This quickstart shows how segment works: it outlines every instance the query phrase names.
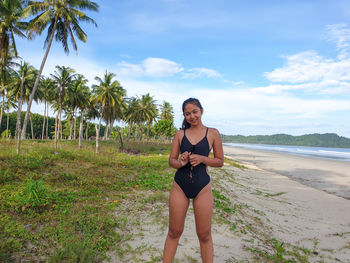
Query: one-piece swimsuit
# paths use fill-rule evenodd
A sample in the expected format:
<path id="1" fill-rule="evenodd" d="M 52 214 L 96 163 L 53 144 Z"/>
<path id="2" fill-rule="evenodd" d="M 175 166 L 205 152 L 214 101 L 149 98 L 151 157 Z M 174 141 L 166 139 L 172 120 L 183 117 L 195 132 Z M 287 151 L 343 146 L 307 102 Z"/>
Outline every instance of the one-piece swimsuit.
<path id="1" fill-rule="evenodd" d="M 179 168 L 175 174 L 174 180 L 180 187 L 188 199 L 195 198 L 204 187 L 210 182 L 210 178 L 207 172 L 206 165 L 201 163 L 196 166 L 191 166 L 189 161 L 185 166 Z M 180 150 L 181 154 L 187 151 L 193 154 L 208 156 L 210 151 L 209 147 L 209 143 L 207 137 L 208 127 L 204 138 L 196 144 L 192 145 L 186 136 L 185 131 L 180 145 Z"/>

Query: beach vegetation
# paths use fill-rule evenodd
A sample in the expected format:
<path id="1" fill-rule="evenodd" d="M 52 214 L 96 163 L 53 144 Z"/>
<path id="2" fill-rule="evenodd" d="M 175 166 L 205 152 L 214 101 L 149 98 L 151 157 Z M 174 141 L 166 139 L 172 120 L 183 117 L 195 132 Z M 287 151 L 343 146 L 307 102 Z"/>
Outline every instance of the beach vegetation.
<path id="1" fill-rule="evenodd" d="M 224 163 L 228 164 L 234 167 L 241 169 L 247 169 L 247 167 L 242 164 L 241 164 L 237 161 L 233 160 L 229 158 L 225 157 L 224 159 Z"/>
<path id="2" fill-rule="evenodd" d="M 169 190 L 172 182 L 166 156 L 147 152 L 151 148 L 156 152 L 164 148 L 163 152 L 169 153 L 170 145 L 133 142 L 139 145 L 140 154 L 130 155 L 116 151 L 116 143 L 104 143 L 99 155 L 90 155 L 94 147 L 92 143 L 84 149 L 79 151 L 76 146 L 65 141 L 61 142 L 62 149 L 58 149 L 56 154 L 50 142 L 32 141 L 23 141 L 23 154 L 17 155 L 15 149 L 16 145 L 4 141 L 0 142 L 1 183 L 0 196 L 1 223 L 0 246 L 1 261 L 36 261 L 44 259 L 48 262 L 60 262 L 64 261 L 73 262 L 81 261 L 96 262 L 107 258 L 106 253 L 114 246 L 120 247 L 119 253 L 127 253 L 127 242 L 133 235 L 125 230 L 126 225 L 137 223 L 132 219 L 141 218 L 137 215 L 143 208 L 147 210 L 155 204 L 161 203 L 165 206 L 165 195 Z M 156 211 L 165 209 L 156 205 Z M 31 247 L 35 247 L 36 253 L 31 253 Z"/>

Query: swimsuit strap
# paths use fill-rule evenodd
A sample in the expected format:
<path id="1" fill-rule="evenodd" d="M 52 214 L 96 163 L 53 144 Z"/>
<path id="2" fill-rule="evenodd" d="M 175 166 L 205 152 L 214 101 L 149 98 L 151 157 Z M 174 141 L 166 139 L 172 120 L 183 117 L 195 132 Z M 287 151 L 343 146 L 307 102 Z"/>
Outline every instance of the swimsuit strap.
<path id="1" fill-rule="evenodd" d="M 208 131 L 208 126 L 206 132 L 205 137 L 207 137 Z"/>

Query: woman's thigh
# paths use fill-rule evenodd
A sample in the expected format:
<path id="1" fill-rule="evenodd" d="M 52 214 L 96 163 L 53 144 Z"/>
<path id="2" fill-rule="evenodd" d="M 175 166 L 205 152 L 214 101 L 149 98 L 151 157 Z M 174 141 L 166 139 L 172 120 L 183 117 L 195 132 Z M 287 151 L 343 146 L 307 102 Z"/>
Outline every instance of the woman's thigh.
<path id="1" fill-rule="evenodd" d="M 211 223 L 213 208 L 213 198 L 211 186 L 209 183 L 207 186 L 206 185 L 194 200 L 193 203 L 194 212 L 195 216 L 196 228 L 198 234 L 205 233 L 210 233 L 211 231 Z"/>
<path id="2" fill-rule="evenodd" d="M 169 204 L 169 229 L 173 231 L 177 231 L 182 232 L 184 227 L 185 218 L 189 205 L 189 200 L 185 195 L 181 189 L 177 184 L 178 183 L 174 182 L 170 193 Z"/>

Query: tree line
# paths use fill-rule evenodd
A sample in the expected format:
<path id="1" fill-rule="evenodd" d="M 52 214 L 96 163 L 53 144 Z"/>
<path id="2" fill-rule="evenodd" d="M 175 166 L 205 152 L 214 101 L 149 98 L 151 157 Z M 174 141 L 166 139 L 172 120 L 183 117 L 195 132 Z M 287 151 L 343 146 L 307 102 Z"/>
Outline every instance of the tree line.
<path id="1" fill-rule="evenodd" d="M 350 148 L 350 139 L 345 137 L 339 136 L 334 133 L 319 134 L 309 134 L 298 136 L 294 136 L 285 134 L 265 135 L 246 136 L 238 135 L 222 135 L 223 142 L 242 143 L 264 144 L 277 145 L 290 145 L 301 146 L 324 147 L 346 148 Z"/>
<path id="2" fill-rule="evenodd" d="M 1 49 L 0 74 L 0 93 L 1 99 L 0 134 L 8 138 L 13 135 L 17 140 L 17 153 L 20 152 L 21 141 L 31 135 L 32 139 L 40 137 L 44 139 L 54 139 L 56 149 L 58 140 L 67 139 L 72 140 L 77 139 L 80 149 L 84 126 L 87 140 L 90 122 L 97 119 L 99 123 L 95 124 L 96 154 L 99 150 L 99 140 L 102 122 L 105 123 L 103 138 L 108 139 L 112 134 L 115 122 L 124 122 L 128 128 L 126 136 L 127 143 L 132 135 L 141 141 L 145 133 L 147 138 L 153 135 L 170 137 L 174 133 L 175 129 L 173 125 L 173 109 L 169 103 L 164 101 L 162 105 L 157 105 L 153 97 L 149 94 L 133 97 L 127 97 L 127 92 L 115 78 L 116 74 L 106 71 L 104 75 L 95 77 L 96 83 L 91 88 L 87 86 L 88 81 L 83 74 L 79 74 L 73 68 L 57 65 L 55 71 L 48 76 L 43 76 L 42 73 L 54 39 L 61 43 L 64 50 L 68 55 L 69 50 L 68 40 L 70 40 L 74 50 L 78 49 L 76 40 L 87 42 L 87 35 L 80 26 L 80 22 L 87 22 L 97 26 L 96 22 L 84 13 L 85 10 L 97 12 L 99 7 L 97 3 L 86 0 L 64 0 L 56 1 L 52 0 L 38 1 L 10 0 L 0 0 L 0 45 Z M 35 69 L 30 63 L 19 58 L 15 40 L 17 36 L 31 40 L 37 35 L 41 35 L 47 28 L 47 34 L 44 44 L 45 52 L 39 69 Z M 44 114 L 41 127 L 41 134 L 34 130 L 31 109 L 33 101 L 44 104 Z M 9 129 L 10 109 L 17 109 L 17 113 L 15 129 Z M 123 136 L 122 131 L 125 129 L 115 129 L 119 137 L 120 144 L 123 145 Z M 56 117 L 52 126 L 53 121 L 49 116 L 50 107 L 55 112 Z M 25 102 L 28 108 L 22 118 L 22 106 Z M 7 113 L 5 130 L 3 117 L 5 112 Z M 69 128 L 68 136 L 64 125 Z M 27 127 L 32 127 L 28 133 Z M 28 126 L 28 120 L 32 124 Z"/>

